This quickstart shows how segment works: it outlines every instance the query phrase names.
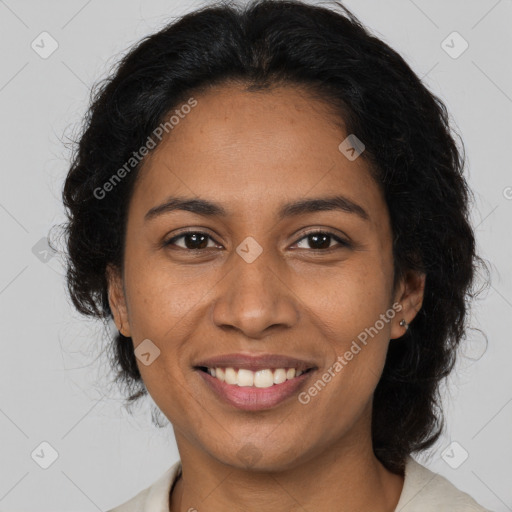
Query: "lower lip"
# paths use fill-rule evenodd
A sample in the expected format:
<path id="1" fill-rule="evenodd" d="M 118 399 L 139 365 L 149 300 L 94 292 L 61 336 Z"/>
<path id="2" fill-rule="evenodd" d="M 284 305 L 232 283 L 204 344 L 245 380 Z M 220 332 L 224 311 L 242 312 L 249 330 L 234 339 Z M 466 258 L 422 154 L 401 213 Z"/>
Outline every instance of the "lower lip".
<path id="1" fill-rule="evenodd" d="M 254 411 L 268 409 L 274 407 L 293 395 L 294 395 L 315 370 L 311 370 L 299 376 L 279 384 L 275 384 L 267 388 L 247 387 L 228 384 L 212 376 L 208 373 L 198 369 L 196 370 L 211 389 L 222 399 L 229 404 L 239 409 L 250 411 Z"/>

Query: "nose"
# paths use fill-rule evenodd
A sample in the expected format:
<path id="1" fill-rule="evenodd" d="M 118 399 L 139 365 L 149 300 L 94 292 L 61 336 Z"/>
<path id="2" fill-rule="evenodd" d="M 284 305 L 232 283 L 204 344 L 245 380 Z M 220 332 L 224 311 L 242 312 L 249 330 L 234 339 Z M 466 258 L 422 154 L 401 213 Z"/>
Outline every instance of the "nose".
<path id="1" fill-rule="evenodd" d="M 276 264 L 269 261 L 264 251 L 255 261 L 249 263 L 234 253 L 233 266 L 224 278 L 217 284 L 218 295 L 214 301 L 212 314 L 212 318 L 215 325 L 223 329 L 233 329 L 241 332 L 248 338 L 260 339 L 266 336 L 270 330 L 281 328 L 291 328 L 298 322 L 300 314 L 296 295 L 285 281 L 285 272 L 279 273 Z"/>

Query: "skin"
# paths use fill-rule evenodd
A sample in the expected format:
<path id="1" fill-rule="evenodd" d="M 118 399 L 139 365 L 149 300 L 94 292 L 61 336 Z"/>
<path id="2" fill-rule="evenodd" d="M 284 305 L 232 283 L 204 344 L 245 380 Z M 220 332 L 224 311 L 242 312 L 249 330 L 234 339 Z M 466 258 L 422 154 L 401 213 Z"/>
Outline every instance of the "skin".
<path id="1" fill-rule="evenodd" d="M 222 85 L 196 97 L 198 103 L 147 158 L 138 178 L 128 212 L 124 274 L 109 266 L 109 298 L 117 328 L 132 339 L 135 348 L 148 337 L 162 352 L 148 367 L 137 361 L 147 390 L 173 426 L 183 470 L 170 499 L 170 511 L 271 510 L 277 512 L 305 510 L 393 512 L 403 487 L 403 477 L 387 471 L 373 454 L 370 429 L 372 398 L 382 372 L 389 343 L 406 333 L 399 320 L 412 321 L 422 305 L 425 275 L 408 272 L 393 291 L 392 233 L 386 202 L 364 159 L 348 160 L 337 147 L 348 136 L 323 103 L 297 88 L 283 86 L 264 92 L 245 92 L 239 84 Z M 306 384 L 306 390 L 347 350 L 360 333 L 398 302 L 404 308 L 305 406 L 295 396 L 266 411 L 242 411 L 219 400 L 192 367 L 200 359 L 233 352 L 284 354 L 312 361 L 319 368 Z M 367 210 L 369 221 L 347 211 L 321 211 L 278 220 L 275 214 L 283 203 L 299 199 L 329 196 L 335 192 L 344 195 Z M 202 216 L 188 211 L 173 211 L 145 222 L 146 211 L 164 202 L 170 194 L 219 202 L 231 213 L 226 218 Z M 264 250 L 250 265 L 235 250 L 250 235 Z M 174 247 L 161 245 L 185 229 L 205 231 L 211 237 L 202 245 L 187 237 L 176 240 Z M 331 237 L 324 248 L 305 234 L 319 228 L 351 242 L 347 248 Z M 251 449 L 258 456 L 249 464 L 241 458 L 238 451 Z"/>

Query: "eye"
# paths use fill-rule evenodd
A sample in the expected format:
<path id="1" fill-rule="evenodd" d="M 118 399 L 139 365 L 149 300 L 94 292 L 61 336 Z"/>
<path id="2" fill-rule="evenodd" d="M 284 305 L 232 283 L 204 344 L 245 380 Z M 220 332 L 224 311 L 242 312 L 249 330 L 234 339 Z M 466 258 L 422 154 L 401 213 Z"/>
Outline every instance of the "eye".
<path id="1" fill-rule="evenodd" d="M 324 251 L 344 247 L 350 247 L 350 243 L 344 240 L 333 233 L 326 231 L 317 230 L 308 233 L 297 241 L 296 244 L 301 244 L 303 240 L 307 240 L 310 246 L 309 248 L 315 251 Z M 208 246 L 209 241 L 214 241 L 210 235 L 204 232 L 196 231 L 186 231 L 164 242 L 163 246 L 170 246 L 174 245 L 186 250 L 195 251 L 211 248 L 216 246 Z M 184 242 L 184 246 L 175 243 L 182 238 Z M 337 242 L 339 247 L 331 246 L 333 240 Z M 301 250 L 305 247 L 299 247 Z"/>
<path id="2" fill-rule="evenodd" d="M 177 245 L 176 242 L 177 240 L 184 239 L 185 243 L 185 248 L 179 245 L 177 246 L 181 248 L 187 250 L 199 250 L 203 249 L 212 248 L 207 246 L 209 240 L 214 241 L 207 233 L 196 231 L 187 231 L 164 242 L 164 246 Z"/>
<path id="3" fill-rule="evenodd" d="M 302 240 L 308 240 L 305 242 L 317 247 L 312 247 L 312 249 L 316 251 L 318 250 L 326 252 L 330 251 L 332 249 L 341 248 L 336 246 L 332 247 L 329 243 L 333 240 L 339 243 L 337 244 L 342 247 L 350 247 L 350 244 L 336 235 L 330 232 L 325 231 L 317 230 L 308 233 L 300 239 L 297 243 L 301 243 Z"/>

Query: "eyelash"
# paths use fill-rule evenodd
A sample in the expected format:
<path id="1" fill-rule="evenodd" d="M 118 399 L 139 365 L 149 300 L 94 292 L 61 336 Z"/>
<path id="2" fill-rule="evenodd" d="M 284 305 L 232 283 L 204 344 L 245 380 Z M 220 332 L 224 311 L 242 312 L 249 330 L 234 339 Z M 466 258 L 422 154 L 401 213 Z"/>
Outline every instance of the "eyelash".
<path id="1" fill-rule="evenodd" d="M 351 244 L 333 233 L 325 230 L 316 230 L 307 233 L 297 240 L 294 245 L 299 242 L 309 237 L 318 234 L 328 235 L 329 237 L 339 243 L 339 247 L 329 247 L 325 249 L 308 249 L 311 251 L 328 253 L 338 249 L 351 247 Z M 173 245 L 179 239 L 191 234 L 200 235 L 205 235 L 209 239 L 215 241 L 208 233 L 197 231 L 186 231 L 164 242 L 163 245 L 165 247 Z M 179 249 L 194 252 L 199 252 L 212 248 L 200 249 L 190 249 L 179 247 Z"/>

